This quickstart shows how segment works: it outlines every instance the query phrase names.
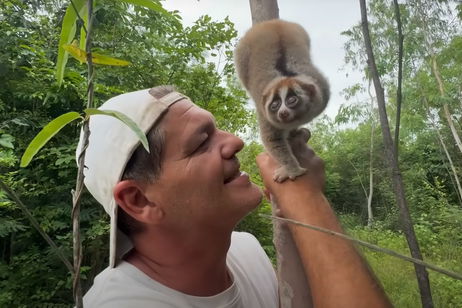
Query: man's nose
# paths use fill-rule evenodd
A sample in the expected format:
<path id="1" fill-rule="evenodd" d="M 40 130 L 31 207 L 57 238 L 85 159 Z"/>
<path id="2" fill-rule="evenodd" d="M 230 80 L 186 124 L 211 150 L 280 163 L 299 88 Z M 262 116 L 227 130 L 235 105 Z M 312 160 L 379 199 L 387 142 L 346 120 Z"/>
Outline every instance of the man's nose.
<path id="1" fill-rule="evenodd" d="M 223 132 L 224 136 L 223 137 L 222 155 L 225 159 L 229 159 L 233 157 L 237 153 L 242 150 L 243 146 L 244 148 L 244 143 L 242 139 L 235 135 L 227 132 Z"/>

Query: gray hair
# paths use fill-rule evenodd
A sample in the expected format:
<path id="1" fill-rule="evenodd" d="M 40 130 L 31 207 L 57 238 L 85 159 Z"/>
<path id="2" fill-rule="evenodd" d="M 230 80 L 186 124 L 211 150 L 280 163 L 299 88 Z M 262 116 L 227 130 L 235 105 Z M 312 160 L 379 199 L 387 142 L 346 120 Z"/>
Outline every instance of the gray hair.
<path id="1" fill-rule="evenodd" d="M 148 183 L 154 183 L 160 176 L 162 168 L 162 154 L 165 142 L 165 135 L 163 129 L 156 125 L 151 128 L 147 134 L 150 152 L 148 153 L 141 144 L 138 147 L 134 152 L 128 162 L 122 175 L 121 180 L 133 180 Z M 120 206 L 118 209 L 118 228 L 128 236 L 131 236 L 144 230 L 144 225 L 129 215 Z M 158 99 L 176 90 L 173 86 L 159 86 L 151 89 L 150 93 L 156 98 Z"/>

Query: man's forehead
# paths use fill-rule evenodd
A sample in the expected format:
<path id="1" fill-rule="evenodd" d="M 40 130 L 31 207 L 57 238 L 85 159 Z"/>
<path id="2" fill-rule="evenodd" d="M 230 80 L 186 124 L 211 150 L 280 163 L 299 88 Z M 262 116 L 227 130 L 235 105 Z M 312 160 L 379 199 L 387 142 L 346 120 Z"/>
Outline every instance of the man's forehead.
<path id="1" fill-rule="evenodd" d="M 166 135 L 180 142 L 180 139 L 189 138 L 215 125 L 215 119 L 210 112 L 198 106 L 189 100 L 185 99 L 174 103 L 176 104 L 171 105 L 164 117 L 161 121 L 160 125 Z"/>
<path id="2" fill-rule="evenodd" d="M 206 118 L 211 118 L 213 121 L 214 119 L 213 115 L 208 111 L 198 106 L 189 100 L 185 99 L 180 101 L 179 101 L 172 105 L 167 112 L 165 118 L 168 122 L 168 120 L 175 121 L 198 120 Z M 176 124 L 180 124 L 182 122 L 176 122 Z"/>
<path id="3" fill-rule="evenodd" d="M 189 100 L 183 100 L 173 104 L 165 115 L 160 124 L 165 134 L 165 150 L 170 159 L 174 160 L 184 157 L 184 153 L 193 145 L 190 144 L 195 142 L 197 136 L 214 126 L 214 118 L 210 112 L 196 105 Z"/>

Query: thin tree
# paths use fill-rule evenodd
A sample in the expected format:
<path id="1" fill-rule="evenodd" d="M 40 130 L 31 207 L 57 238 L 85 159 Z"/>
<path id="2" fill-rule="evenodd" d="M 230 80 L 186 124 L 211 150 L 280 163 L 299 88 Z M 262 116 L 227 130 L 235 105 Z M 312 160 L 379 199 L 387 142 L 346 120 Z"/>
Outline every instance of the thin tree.
<path id="1" fill-rule="evenodd" d="M 252 25 L 263 21 L 274 19 L 279 19 L 279 10 L 277 0 L 249 0 L 250 8 L 251 9 Z"/>
<path id="2" fill-rule="evenodd" d="M 454 178 L 456 191 L 459 201 L 460 202 L 462 202 L 462 186 L 459 180 L 458 174 L 450 154 L 444 142 L 443 136 L 441 134 L 437 124 L 432 118 L 429 105 L 426 97 L 424 97 L 423 100 L 425 105 L 428 118 L 430 121 L 437 135 L 437 138 L 445 154 L 448 161 Z M 448 172 L 449 174 L 449 169 Z M 451 179 L 452 181 L 452 176 Z"/>
<path id="3" fill-rule="evenodd" d="M 397 24 L 398 34 L 398 46 L 399 44 L 398 53 L 398 73 L 396 101 L 397 107 L 396 115 L 395 136 L 394 138 L 395 152 L 396 157 L 398 158 L 399 148 L 399 143 L 400 121 L 401 116 L 402 94 L 402 89 L 403 67 L 403 52 L 404 36 L 402 32 L 402 26 L 401 15 L 399 5 L 397 0 L 393 0 L 394 4 L 395 12 L 395 16 Z"/>
<path id="4" fill-rule="evenodd" d="M 415 8 L 416 7 L 422 23 L 425 44 L 428 52 L 430 56 L 431 66 L 431 70 L 437 83 L 439 92 L 442 99 L 443 114 L 451 131 L 453 137 L 455 142 L 461 153 L 462 153 L 462 142 L 458 132 L 454 124 L 451 112 L 447 103 L 446 98 L 447 94 L 445 89 L 444 84 L 437 61 L 436 57 L 436 53 L 434 48 L 434 44 L 430 35 L 432 33 L 430 29 L 428 20 L 429 18 L 427 13 L 423 6 L 428 3 L 426 2 L 421 3 L 420 1 L 414 4 Z M 435 5 L 439 5 L 436 2 Z"/>
<path id="5" fill-rule="evenodd" d="M 312 307 L 312 300 L 309 286 L 299 254 L 291 233 L 287 225 L 279 221 L 273 221 L 273 242 L 275 246 L 277 257 L 277 264 L 278 286 L 279 291 L 280 307 L 284 308 L 295 307 L 304 307 L 308 308 Z M 277 0 L 249 0 L 253 24 L 259 23 L 267 20 L 279 18 L 279 12 Z M 272 201 L 272 209 L 274 214 L 277 208 L 277 204 Z"/>
<path id="6" fill-rule="evenodd" d="M 373 162 L 374 136 L 375 128 L 374 107 L 374 103 L 375 99 L 372 94 L 370 90 L 371 86 L 371 82 L 369 78 L 368 92 L 371 101 L 370 112 L 371 129 L 370 142 L 370 147 L 369 156 L 370 160 L 369 165 L 369 192 L 370 193 L 366 194 L 367 199 L 367 203 L 368 221 L 367 225 L 370 226 L 372 225 L 374 219 L 372 207 L 373 189 Z"/>
<path id="7" fill-rule="evenodd" d="M 88 145 L 88 141 L 90 133 L 89 128 L 89 121 L 87 118 L 83 124 L 83 150 L 78 159 L 79 168 L 78 169 L 75 191 L 72 192 L 73 198 L 72 216 L 73 230 L 73 255 L 74 265 L 73 292 L 74 300 L 77 308 L 83 307 L 81 282 L 80 277 L 80 272 L 82 257 L 82 245 L 80 235 L 80 202 L 84 184 L 84 172 L 85 150 Z M 91 50 L 92 42 L 93 4 L 93 0 L 87 0 L 87 27 L 85 28 L 86 36 L 85 48 L 88 72 L 87 85 L 87 108 L 93 108 L 93 99 L 94 95 L 93 80 L 94 76 L 93 67 L 92 54 Z"/>
<path id="8" fill-rule="evenodd" d="M 390 129 L 386 110 L 384 90 L 381 83 L 375 60 L 370 37 L 367 15 L 366 0 L 359 0 L 361 13 L 362 29 L 365 45 L 368 61 L 368 67 L 373 80 L 377 99 L 380 120 L 386 155 L 387 159 L 392 171 L 392 181 L 398 207 L 400 211 L 400 218 L 401 226 L 404 232 L 411 254 L 414 258 L 422 260 L 422 256 L 418 242 L 415 234 L 406 199 L 404 190 L 404 186 L 401 173 L 399 168 L 394 145 Z M 424 266 L 414 264 L 415 270 L 420 291 L 421 301 L 424 308 L 434 307 L 432 298 L 428 274 Z"/>

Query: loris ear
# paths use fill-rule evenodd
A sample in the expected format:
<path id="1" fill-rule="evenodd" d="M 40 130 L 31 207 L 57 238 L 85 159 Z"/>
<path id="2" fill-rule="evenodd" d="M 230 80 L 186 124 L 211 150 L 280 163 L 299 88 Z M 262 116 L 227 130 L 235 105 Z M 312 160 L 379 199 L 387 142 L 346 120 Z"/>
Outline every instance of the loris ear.
<path id="1" fill-rule="evenodd" d="M 310 76 L 301 75 L 294 77 L 297 82 L 297 83 L 309 96 L 313 98 L 319 96 L 320 96 L 319 88 L 316 83 L 316 80 Z"/>
<path id="2" fill-rule="evenodd" d="M 300 84 L 302 88 L 310 97 L 314 97 L 317 96 L 317 90 L 315 85 L 311 83 L 302 83 Z"/>

